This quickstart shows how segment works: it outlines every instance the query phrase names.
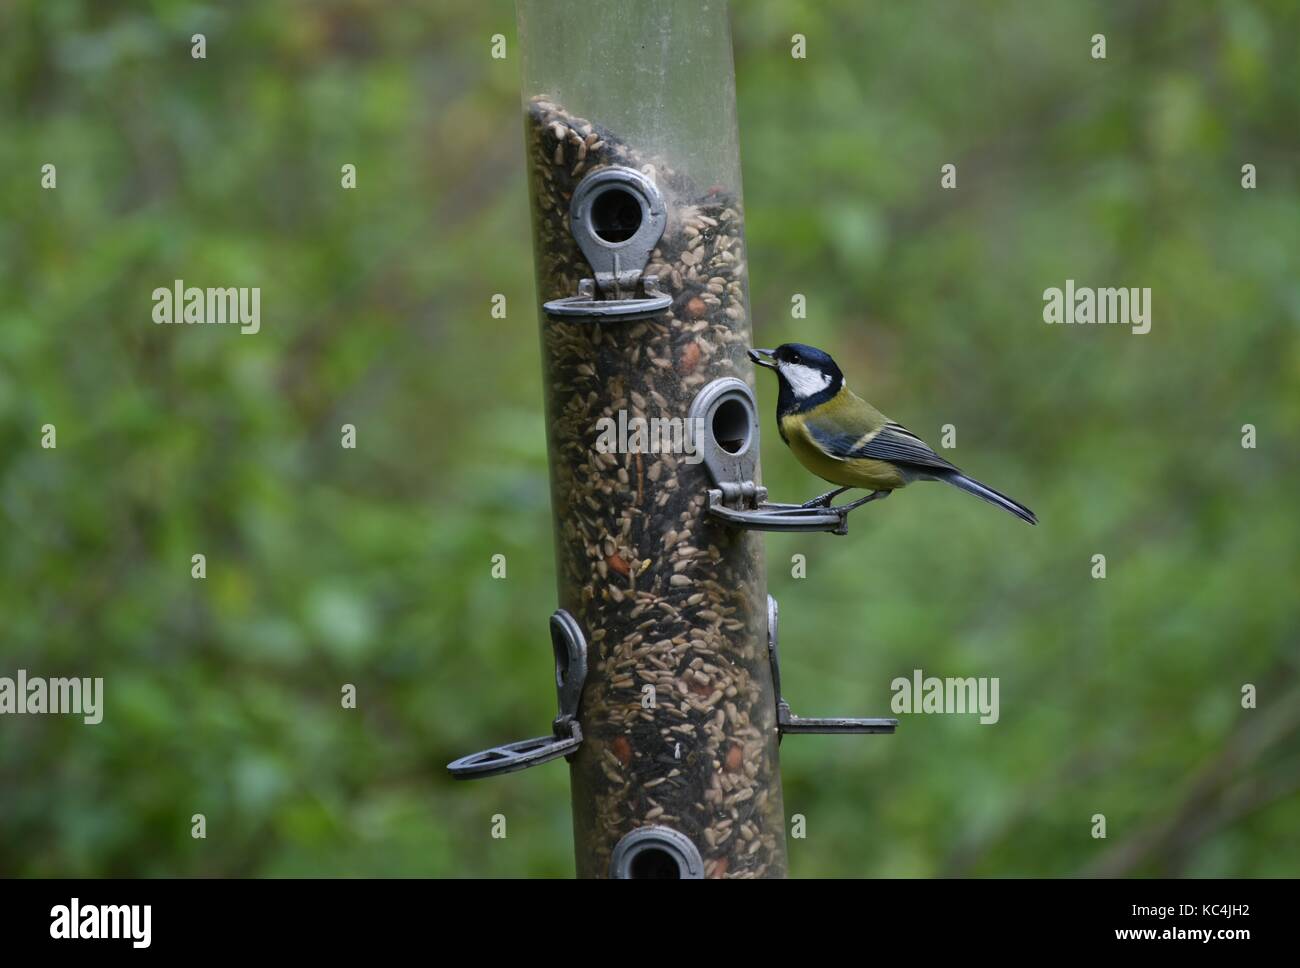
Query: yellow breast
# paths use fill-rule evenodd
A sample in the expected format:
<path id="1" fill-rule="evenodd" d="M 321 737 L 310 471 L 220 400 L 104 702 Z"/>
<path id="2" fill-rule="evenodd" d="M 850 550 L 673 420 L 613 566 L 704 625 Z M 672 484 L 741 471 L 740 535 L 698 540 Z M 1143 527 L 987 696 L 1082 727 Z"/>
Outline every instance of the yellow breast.
<path id="1" fill-rule="evenodd" d="M 781 430 L 791 450 L 802 465 L 816 475 L 833 484 L 877 490 L 892 490 L 903 486 L 908 482 L 895 466 L 887 462 L 868 458 L 838 459 L 827 455 L 806 432 L 802 422 L 796 416 L 787 416 L 780 420 Z"/>

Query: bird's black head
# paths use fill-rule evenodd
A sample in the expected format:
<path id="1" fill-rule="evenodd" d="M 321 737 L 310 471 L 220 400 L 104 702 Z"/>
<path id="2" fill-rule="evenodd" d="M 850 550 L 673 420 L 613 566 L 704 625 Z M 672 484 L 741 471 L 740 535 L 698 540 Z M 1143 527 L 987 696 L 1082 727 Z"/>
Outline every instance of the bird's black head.
<path id="1" fill-rule="evenodd" d="M 834 360 L 823 351 L 805 344 L 785 343 L 773 350 L 751 349 L 748 356 L 758 365 L 772 369 L 777 373 L 780 386 L 778 414 L 814 408 L 835 396 L 843 386 L 843 375 Z"/>

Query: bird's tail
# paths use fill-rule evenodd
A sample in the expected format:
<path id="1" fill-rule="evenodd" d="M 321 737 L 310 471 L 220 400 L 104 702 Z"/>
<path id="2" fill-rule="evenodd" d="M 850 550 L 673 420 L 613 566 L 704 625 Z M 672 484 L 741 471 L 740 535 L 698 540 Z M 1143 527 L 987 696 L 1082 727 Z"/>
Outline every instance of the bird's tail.
<path id="1" fill-rule="evenodd" d="M 957 472 L 941 475 L 941 479 L 988 502 L 1004 509 L 1032 525 L 1037 525 L 1037 518 L 1031 510 L 1013 499 L 975 480 Z"/>

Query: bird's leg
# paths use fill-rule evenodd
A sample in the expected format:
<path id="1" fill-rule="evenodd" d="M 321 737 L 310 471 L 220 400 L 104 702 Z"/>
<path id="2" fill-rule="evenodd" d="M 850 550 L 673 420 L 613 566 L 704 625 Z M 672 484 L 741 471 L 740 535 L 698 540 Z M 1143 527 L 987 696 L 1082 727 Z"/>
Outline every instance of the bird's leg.
<path id="1" fill-rule="evenodd" d="M 871 501 L 888 497 L 892 492 L 888 490 L 876 490 L 863 498 L 837 508 L 841 512 L 846 513 Z"/>
<path id="2" fill-rule="evenodd" d="M 846 486 L 825 493 L 801 505 L 805 509 L 823 507 L 829 507 L 832 500 L 839 495 L 852 488 Z"/>

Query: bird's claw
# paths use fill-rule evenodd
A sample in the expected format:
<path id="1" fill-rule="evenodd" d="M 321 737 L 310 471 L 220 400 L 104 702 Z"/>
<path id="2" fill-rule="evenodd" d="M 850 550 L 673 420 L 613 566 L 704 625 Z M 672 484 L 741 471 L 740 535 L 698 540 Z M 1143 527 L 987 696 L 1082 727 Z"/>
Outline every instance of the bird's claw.
<path id="1" fill-rule="evenodd" d="M 801 505 L 802 509 L 830 508 L 832 500 L 837 496 L 850 488 L 846 487 L 840 488 L 827 492 Z"/>
<path id="2" fill-rule="evenodd" d="M 863 505 L 872 501 L 888 497 L 891 491 L 887 490 L 876 490 L 862 498 L 847 504 L 839 506 L 836 510 L 843 514 L 845 514 Z"/>

